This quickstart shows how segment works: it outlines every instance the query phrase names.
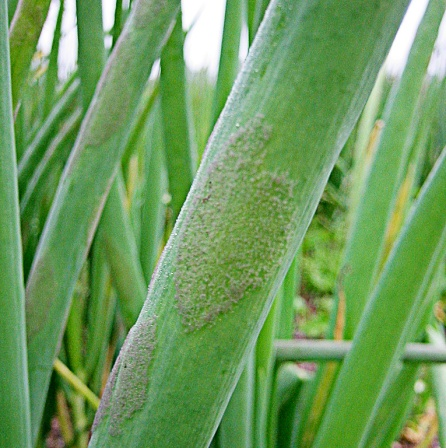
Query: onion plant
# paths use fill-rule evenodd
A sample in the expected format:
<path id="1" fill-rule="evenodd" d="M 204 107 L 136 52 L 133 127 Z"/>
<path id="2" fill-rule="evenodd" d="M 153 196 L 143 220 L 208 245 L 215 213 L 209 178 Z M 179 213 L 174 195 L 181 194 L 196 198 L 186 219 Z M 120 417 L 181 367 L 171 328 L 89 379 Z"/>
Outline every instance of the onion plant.
<path id="1" fill-rule="evenodd" d="M 0 431 L 0 445 L 31 447 L 28 372 L 26 350 L 23 270 L 22 261 L 16 160 L 12 106 L 10 62 L 9 54 L 7 6 L 5 1 L 0 3 L 0 93 L 1 97 L 0 112 L 1 134 L 0 147 L 0 205 L 2 209 L 0 220 L 0 242 L 1 246 L 0 265 L 0 295 L 2 339 L 1 354 L 3 360 L 0 370 L 0 405 L 3 416 Z"/>
<path id="2" fill-rule="evenodd" d="M 0 367 L 0 446 L 43 447 L 61 437 L 67 447 L 214 447 L 218 448 L 333 447 L 384 447 L 396 440 L 412 406 L 414 385 L 422 362 L 444 362 L 444 321 L 438 303 L 444 293 L 446 238 L 446 158 L 442 100 L 446 93 L 445 81 L 427 70 L 445 7 L 444 0 L 429 0 L 403 74 L 389 81 L 383 65 L 410 0 L 354 0 L 341 4 L 335 0 L 227 0 L 217 78 L 188 70 L 184 56 L 185 38 L 180 0 L 117 0 L 113 29 L 103 31 L 101 0 L 76 0 L 78 50 L 77 67 L 67 80 L 57 76 L 64 1 L 60 2 L 50 54 L 37 63 L 36 46 L 50 7 L 50 0 L 0 0 L 0 323 L 2 360 Z M 333 178 L 337 176 L 350 183 L 350 201 L 343 212 L 349 227 L 336 285 L 329 329 L 322 345 L 302 344 L 293 339 L 296 331 L 295 306 L 300 290 L 301 244 L 323 197 L 334 196 Z M 446 442 L 444 366 L 431 366 L 428 375 L 438 411 L 438 440 Z M 295 362 L 303 359 L 319 361 L 316 375 Z M 239 61 L 239 50 L 246 31 L 249 50 L 246 61 Z"/>

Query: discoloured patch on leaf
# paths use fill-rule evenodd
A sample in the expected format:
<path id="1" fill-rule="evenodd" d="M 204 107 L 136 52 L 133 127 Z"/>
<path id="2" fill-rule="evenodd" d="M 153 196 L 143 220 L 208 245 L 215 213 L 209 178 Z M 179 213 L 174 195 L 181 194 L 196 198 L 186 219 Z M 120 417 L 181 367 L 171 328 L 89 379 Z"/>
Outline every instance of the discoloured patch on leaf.
<path id="1" fill-rule="evenodd" d="M 26 322 L 27 326 L 27 337 L 28 341 L 32 340 L 46 324 L 48 320 L 48 311 L 53 297 L 49 294 L 41 294 L 38 298 L 39 300 L 30 301 L 29 298 L 28 292 L 34 285 L 28 283 L 26 291 L 26 301 L 25 305 L 27 318 Z M 46 285 L 46 291 L 52 291 L 56 289 L 55 270 L 52 265 L 48 263 L 46 266 L 36 265 L 32 278 L 34 282 Z"/>
<path id="2" fill-rule="evenodd" d="M 93 432 L 105 416 L 109 416 L 108 428 L 110 435 L 115 436 L 121 434 L 121 427 L 124 420 L 132 418 L 133 414 L 143 408 L 147 394 L 148 378 L 148 371 L 155 347 L 156 327 L 155 318 L 150 318 L 143 323 L 137 322 L 130 331 L 112 371 L 101 401 L 93 426 Z"/>
<path id="3" fill-rule="evenodd" d="M 218 315 L 228 311 L 247 294 L 259 288 L 268 280 L 279 265 L 287 247 L 287 240 L 293 220 L 294 207 L 293 198 L 294 183 L 285 172 L 270 172 L 265 167 L 265 145 L 271 134 L 272 128 L 264 123 L 263 116 L 258 115 L 231 136 L 225 149 L 212 163 L 195 196 L 191 208 L 192 212 L 186 217 L 181 230 L 179 248 L 174 274 L 177 307 L 187 331 L 192 331 L 214 322 Z M 248 210 L 250 217 L 249 223 L 245 218 Z"/>

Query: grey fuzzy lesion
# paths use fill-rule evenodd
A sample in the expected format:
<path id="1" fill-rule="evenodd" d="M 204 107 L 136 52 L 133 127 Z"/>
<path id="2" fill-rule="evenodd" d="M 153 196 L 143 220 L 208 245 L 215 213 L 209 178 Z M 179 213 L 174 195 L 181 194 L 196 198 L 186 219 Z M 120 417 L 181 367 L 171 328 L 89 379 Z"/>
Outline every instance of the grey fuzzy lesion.
<path id="1" fill-rule="evenodd" d="M 263 117 L 258 115 L 230 137 L 226 147 L 210 165 L 207 177 L 203 179 L 179 235 L 180 242 L 175 267 L 176 306 L 187 331 L 192 331 L 213 323 L 220 314 L 227 312 L 247 295 L 261 289 L 276 271 L 286 250 L 294 213 L 294 193 L 295 185 L 286 172 L 272 172 L 265 168 L 266 146 L 273 129 L 265 123 Z"/>
<path id="2" fill-rule="evenodd" d="M 149 378 L 149 367 L 152 360 L 155 347 L 156 335 L 156 320 L 154 316 L 137 323 L 130 331 L 113 369 L 101 400 L 100 406 L 94 420 L 93 431 L 108 416 L 108 431 L 110 435 L 116 436 L 122 433 L 125 422 L 133 417 L 136 412 L 142 409 L 146 401 Z"/>

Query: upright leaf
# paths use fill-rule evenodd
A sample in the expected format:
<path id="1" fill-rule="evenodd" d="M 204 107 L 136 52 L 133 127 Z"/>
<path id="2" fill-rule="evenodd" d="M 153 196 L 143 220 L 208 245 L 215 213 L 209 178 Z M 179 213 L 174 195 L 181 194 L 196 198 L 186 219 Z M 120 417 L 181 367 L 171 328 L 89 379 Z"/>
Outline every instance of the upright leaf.
<path id="1" fill-rule="evenodd" d="M 120 175 L 115 178 L 104 208 L 99 227 L 100 237 L 104 245 L 114 284 L 118 292 L 120 308 L 126 327 L 129 328 L 135 323 L 143 304 L 147 289 L 147 284 L 145 280 L 129 218 L 123 204 L 124 196 L 124 187 L 122 176 Z"/>
<path id="2" fill-rule="evenodd" d="M 361 198 L 346 249 L 341 288 L 346 301 L 345 339 L 352 338 L 375 282 L 380 268 L 385 242 L 385 232 L 394 208 L 398 191 L 403 177 L 410 152 L 408 138 L 411 134 L 411 124 L 416 108 L 420 91 L 445 7 L 445 0 L 431 0 L 419 28 L 402 78 L 396 86 L 395 91 L 384 115 L 384 125 L 373 163 L 363 188 Z"/>
<path id="3" fill-rule="evenodd" d="M 200 168 L 149 289 L 148 299 L 116 362 L 97 416 L 90 445 L 94 447 L 122 447 L 131 443 L 133 447 L 208 446 L 242 368 L 269 310 L 273 298 L 285 274 L 313 214 L 329 174 L 365 102 L 407 6 L 407 1 L 384 0 L 347 2 L 341 8 L 338 1 L 328 0 L 297 3 L 292 0 L 274 0 L 270 6 L 246 62 L 209 143 Z"/>
<path id="4" fill-rule="evenodd" d="M 0 408 L 2 415 L 0 419 L 0 447 L 31 447 L 28 375 L 26 354 L 24 281 L 23 279 L 17 177 L 11 91 L 11 81 L 8 34 L 7 0 L 0 0 L 0 211 L 0 332 L 1 336 L 0 353 Z"/>
<path id="5" fill-rule="evenodd" d="M 100 0 L 95 0 L 88 2 L 84 0 L 76 0 L 76 9 L 78 32 L 79 75 L 81 79 L 81 91 L 84 110 L 88 108 L 105 65 L 106 57 L 104 43 L 104 38 L 102 12 L 102 4 Z"/>
<path id="6" fill-rule="evenodd" d="M 195 148 L 191 133 L 190 114 L 186 88 L 186 77 L 184 57 L 183 53 L 184 35 L 182 24 L 182 17 L 181 12 L 177 18 L 175 26 L 162 54 L 161 61 L 161 76 L 160 80 L 161 108 L 162 113 L 167 166 L 169 185 L 169 190 L 171 195 L 172 223 L 176 220 L 192 183 L 194 173 L 196 169 Z"/>
<path id="7" fill-rule="evenodd" d="M 430 367 L 430 376 L 436 403 L 437 414 L 439 422 L 439 440 L 443 446 L 446 442 L 446 365 L 436 365 Z M 428 338 L 431 343 L 437 346 L 446 346 L 446 342 L 443 328 L 436 326 L 428 328 Z"/>
<path id="8" fill-rule="evenodd" d="M 43 108 L 43 114 L 45 118 L 51 110 L 56 92 L 56 89 L 58 81 L 58 68 L 59 52 L 61 33 L 63 14 L 64 16 L 64 0 L 60 0 L 59 9 L 55 28 L 53 38 L 45 79 L 45 92 Z"/>
<path id="9" fill-rule="evenodd" d="M 61 337 L 75 284 L 85 259 L 106 197 L 121 157 L 135 109 L 155 59 L 159 56 L 179 6 L 179 0 L 168 0 L 163 3 L 150 0 L 141 0 L 136 3 L 102 76 L 61 180 L 32 265 L 26 288 L 26 304 L 28 339 L 28 356 L 30 376 L 32 431 L 35 439 L 41 418 L 53 362 Z"/>
<path id="10" fill-rule="evenodd" d="M 423 298 L 426 286 L 446 247 L 446 149 L 442 156 L 425 185 L 415 207 L 390 256 L 379 282 L 376 287 L 361 321 L 351 350 L 343 364 L 327 406 L 315 444 L 315 448 L 330 446 L 341 446 L 347 448 L 363 447 L 368 428 L 377 412 L 377 404 L 380 391 L 400 359 L 410 335 L 407 330 L 416 311 Z"/>
<path id="11" fill-rule="evenodd" d="M 212 124 L 211 128 L 213 128 L 225 104 L 233 85 L 239 69 L 239 51 L 241 35 L 243 12 L 243 4 L 242 0 L 227 0 L 226 4 L 224 24 L 221 48 L 220 59 L 218 74 L 216 85 L 213 109 Z"/>
<path id="12" fill-rule="evenodd" d="M 40 34 L 48 13 L 51 0 L 19 0 L 16 11 L 11 22 L 10 33 L 11 59 L 12 89 L 13 102 L 14 110 L 21 98 L 23 87 L 27 78 L 32 58 L 35 51 Z"/>
<path id="13" fill-rule="evenodd" d="M 338 277 L 336 292 L 336 305 L 332 313 L 330 329 L 330 338 L 336 333 L 336 327 L 341 328 L 336 339 L 352 339 L 382 265 L 381 261 L 385 246 L 386 229 L 393 213 L 399 188 L 405 171 L 411 148 L 412 123 L 419 97 L 421 88 L 444 9 L 443 0 L 435 0 L 430 3 L 417 32 L 402 79 L 395 82 L 393 89 L 388 98 L 383 120 L 378 121 L 370 134 L 368 146 L 363 157 L 356 159 L 366 165 L 363 169 L 357 167 L 355 181 L 360 182 L 360 186 L 354 186 L 351 197 L 354 214 L 349 218 L 352 222 L 341 268 Z M 320 423 L 337 371 L 338 365 L 331 363 L 319 367 L 314 381 L 309 383 L 305 389 L 305 405 L 297 423 L 299 444 L 306 448 L 311 446 Z M 367 115 L 363 115 L 360 132 L 363 133 Z M 373 106 L 373 101 L 364 113 L 368 114 Z"/>
<path id="14" fill-rule="evenodd" d="M 158 259 L 163 238 L 163 232 L 165 221 L 165 205 L 162 198 L 167 190 L 167 175 L 165 167 L 165 158 L 161 111 L 160 111 L 159 100 L 153 110 L 151 119 L 148 124 L 150 131 L 150 135 L 146 144 L 144 159 L 143 187 L 146 193 L 143 197 L 143 201 L 141 209 L 140 260 L 146 282 L 149 283 Z"/>

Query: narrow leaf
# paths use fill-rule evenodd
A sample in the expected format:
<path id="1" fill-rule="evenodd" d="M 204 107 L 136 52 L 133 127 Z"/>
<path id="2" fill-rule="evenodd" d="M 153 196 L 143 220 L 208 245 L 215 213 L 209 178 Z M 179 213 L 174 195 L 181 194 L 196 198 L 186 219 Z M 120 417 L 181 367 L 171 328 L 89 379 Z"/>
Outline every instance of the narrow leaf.
<path id="1" fill-rule="evenodd" d="M 159 56 L 179 6 L 179 0 L 169 0 L 162 4 L 148 0 L 140 0 L 135 6 L 118 43 L 111 56 L 103 74 L 73 150 L 62 177 L 32 265 L 26 288 L 26 303 L 28 342 L 28 357 L 30 374 L 32 431 L 35 440 L 40 422 L 53 363 L 62 334 L 74 287 L 85 259 L 109 188 L 122 154 L 132 118 L 142 91 L 147 80 L 154 60 Z"/>
<path id="2" fill-rule="evenodd" d="M 0 447 L 31 447 L 28 375 L 26 352 L 25 319 L 24 303 L 25 304 L 20 231 L 17 173 L 12 110 L 10 61 L 9 56 L 7 0 L 0 0 L 0 174 L 0 332 L 1 336 L 0 353 L 0 407 L 2 414 L 0 421 Z"/>
<path id="3" fill-rule="evenodd" d="M 350 238 L 347 245 L 343 263 L 342 289 L 346 299 L 346 310 L 345 339 L 352 339 L 376 279 L 385 242 L 385 232 L 393 210 L 410 151 L 410 146 L 406 144 L 411 132 L 411 122 L 417 105 L 419 94 L 445 7 L 444 0 L 431 0 L 418 30 L 403 77 L 396 87 L 396 91 L 384 118 L 384 126 L 369 175 L 364 186 Z"/>
<path id="4" fill-rule="evenodd" d="M 13 104 L 14 110 L 21 98 L 23 85 L 25 84 L 33 55 L 36 49 L 37 43 L 49 10 L 51 0 L 19 0 L 16 11 L 12 20 L 10 30 L 11 62 L 12 86 Z"/>
<path id="5" fill-rule="evenodd" d="M 213 128 L 225 104 L 233 85 L 239 69 L 239 51 L 241 35 L 243 12 L 243 4 L 242 0 L 227 0 L 226 4 L 224 24 L 219 67 L 216 85 L 211 129 Z"/>
<path id="6" fill-rule="evenodd" d="M 182 15 L 179 13 L 175 26 L 162 54 L 161 61 L 161 76 L 160 80 L 161 108 L 162 112 L 167 166 L 169 183 L 169 189 L 171 196 L 172 220 L 174 224 L 192 183 L 194 173 L 196 169 L 195 149 L 191 132 L 189 104 L 187 98 L 185 65 L 183 53 L 184 35 L 182 27 Z"/>
<path id="7" fill-rule="evenodd" d="M 347 448 L 355 448 L 363 446 L 363 439 L 367 433 L 367 427 L 373 420 L 379 394 L 391 370 L 400 360 L 405 343 L 405 328 L 420 302 L 427 282 L 444 251 L 446 240 L 446 149 L 420 195 L 419 200 L 389 258 L 384 271 L 361 321 L 351 351 L 344 362 L 329 401 L 314 447 L 341 446 Z"/>

